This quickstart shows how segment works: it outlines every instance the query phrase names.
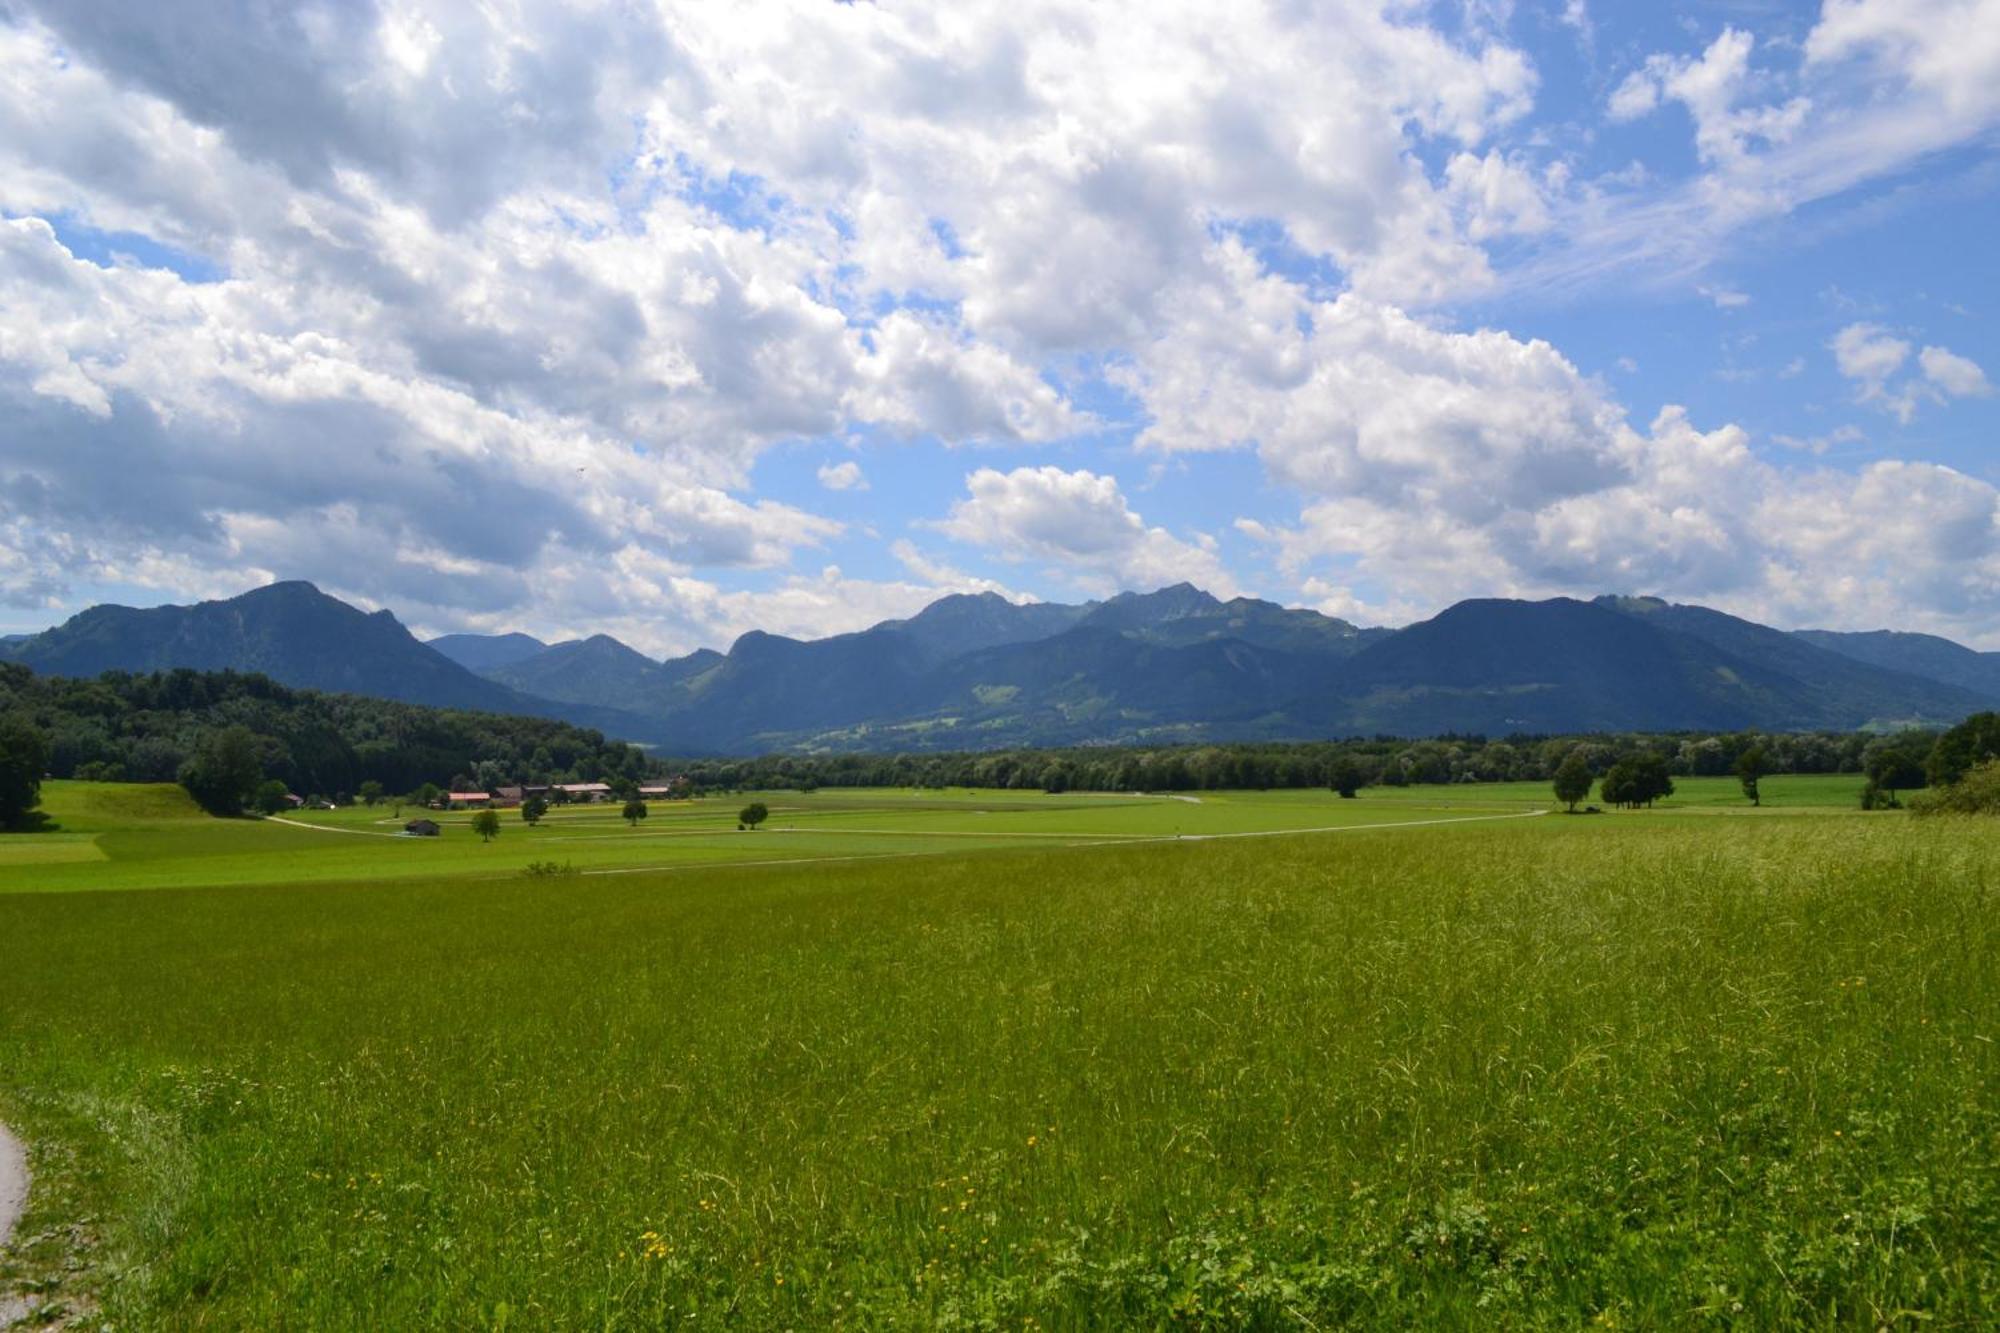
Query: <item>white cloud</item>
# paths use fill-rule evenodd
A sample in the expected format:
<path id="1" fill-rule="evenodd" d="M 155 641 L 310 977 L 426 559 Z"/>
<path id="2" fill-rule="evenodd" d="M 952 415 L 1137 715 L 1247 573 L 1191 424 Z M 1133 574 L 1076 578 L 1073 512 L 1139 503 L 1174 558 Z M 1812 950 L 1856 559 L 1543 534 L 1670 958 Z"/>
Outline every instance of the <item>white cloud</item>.
<path id="1" fill-rule="evenodd" d="M 1478 238 L 1540 227 L 1531 163 L 1487 147 L 1530 109 L 1536 78 L 1524 55 L 1489 35 L 1443 36 L 1402 5 L 1249 6 L 1219 30 L 1208 13 L 1140 4 L 985 3 L 932 10 L 772 1 L 736 6 L 281 7 L 247 17 L 173 3 L 128 14 L 29 0 L 0 19 L 0 211 L 11 218 L 0 284 L 0 380 L 25 417 L 0 450 L 35 560 L 9 587 L 42 590 L 149 559 L 193 582 L 248 569 L 325 577 L 317 561 L 370 553 L 349 590 L 382 599 L 411 592 L 419 568 L 450 571 L 468 605 L 528 595 L 511 569 L 552 555 L 634 550 L 668 568 L 782 567 L 839 525 L 745 495 L 757 456 L 777 443 L 873 425 L 902 436 L 1037 443 L 1095 427 L 1063 387 L 1073 358 L 1112 355 L 1150 326 L 1157 303 L 1214 286 L 1212 229 L 1255 221 L 1377 295 L 1438 298 L 1491 279 Z M 227 279 L 203 284 L 130 263 L 104 270 L 70 257 L 38 217 L 151 238 Z M 135 453 L 171 482 L 147 488 L 120 480 Z M 1420 150 L 1433 145 L 1465 162 L 1433 176 Z"/>
<path id="2" fill-rule="evenodd" d="M 1607 112 L 1613 121 L 1630 121 L 1651 113 L 1661 101 L 1661 81 L 1654 69 L 1643 67 L 1628 74 L 1613 91 L 1607 103 Z"/>
<path id="3" fill-rule="evenodd" d="M 1912 344 L 1883 330 L 1880 326 L 1864 322 L 1845 326 L 1830 343 L 1841 375 L 1856 382 L 1858 400 L 1875 403 L 1907 424 L 1922 403 L 1943 404 L 1950 398 L 1987 396 L 1993 389 L 1981 366 L 1940 346 L 1925 346 L 1917 356 L 1917 372 L 1891 383 L 1911 359 Z"/>
<path id="4" fill-rule="evenodd" d="M 1867 397 L 1880 394 L 1885 383 L 1908 359 L 1912 347 L 1907 341 L 1894 337 L 1877 325 L 1863 322 L 1848 325 L 1839 331 L 1830 344 L 1840 373 L 1845 377 L 1860 382 Z"/>
<path id="5" fill-rule="evenodd" d="M 1874 464 L 1862 472 L 1782 469 L 1758 458 L 1740 427 L 1699 428 L 1682 408 L 1665 408 L 1642 433 L 1602 384 L 1582 374 L 1551 346 L 1488 330 L 1458 333 L 1349 296 L 1317 304 L 1245 266 L 1229 303 L 1255 319 L 1220 336 L 1212 308 L 1192 303 L 1136 361 L 1128 384 L 1152 416 L 1141 447 L 1177 452 L 1254 448 L 1270 474 L 1301 496 L 1297 522 L 1238 524 L 1238 530 L 1272 550 L 1283 573 L 1331 614 L 1379 616 L 1413 608 L 1428 612 L 1469 595 L 1537 596 L 1624 588 L 1708 601 L 1787 624 L 1908 624 L 1985 639 L 2000 560 L 1999 494 L 1988 484 L 1932 464 Z M 1858 326 L 1835 341 L 1847 370 L 1889 386 L 1911 349 L 1876 326 Z M 1915 542 L 1899 559 L 1870 527 L 1899 505 L 1898 531 L 1935 521 L 1950 540 Z M 1831 531 L 1855 543 L 1851 560 L 1820 536 Z M 1839 430 L 1808 449 L 1851 440 Z"/>
<path id="6" fill-rule="evenodd" d="M 867 490 L 868 484 L 859 464 L 851 459 L 822 465 L 817 469 L 817 478 L 823 488 L 834 491 Z"/>
<path id="7" fill-rule="evenodd" d="M 1946 394 L 1955 397 L 1985 396 L 1992 393 L 1992 386 L 1982 368 L 1969 359 L 1937 346 L 1925 346 L 1918 357 L 1925 378 Z"/>
<path id="8" fill-rule="evenodd" d="M 967 476 L 968 497 L 955 503 L 948 517 L 931 525 L 944 535 L 1011 560 L 1049 562 L 1056 576 L 1090 591 L 1146 590 L 1186 580 L 1225 597 L 1235 595 L 1236 583 L 1219 560 L 1212 542 L 1185 541 L 1156 526 L 1148 526 L 1128 505 L 1115 477 L 1045 465 L 1006 472 L 984 467 Z"/>
<path id="9" fill-rule="evenodd" d="M 1810 98 L 1793 98 L 1781 104 L 1746 107 L 1737 105 L 1754 81 L 1749 59 L 1756 43 L 1752 33 L 1728 26 L 1698 58 L 1651 55 L 1640 69 L 1632 72 L 1613 92 L 1607 109 L 1613 121 L 1631 120 L 1649 113 L 1667 99 L 1683 104 L 1694 119 L 1696 150 L 1708 164 L 1727 167 L 1739 164 L 1754 145 L 1772 146 L 1786 142 L 1800 127 L 1811 108 Z"/>
<path id="10" fill-rule="evenodd" d="M 1516 287 L 1591 287 L 1619 274 L 1628 282 L 1635 271 L 1671 281 L 1714 264 L 1735 232 L 1908 170 L 1940 150 L 1982 140 L 2000 124 L 2000 0 L 1828 0 L 1802 45 L 1788 35 L 1759 45 L 1751 33 L 1730 26 L 1697 54 L 1654 53 L 1616 85 L 1606 104 L 1613 123 L 1634 121 L 1671 102 L 1683 106 L 1691 116 L 1700 170 L 1685 178 L 1661 177 L 1642 163 L 1589 180 L 1552 206 L 1552 243 L 1506 276 Z"/>
<path id="11" fill-rule="evenodd" d="M 1810 490 L 1844 532 L 1897 501 L 1975 535 L 1981 483 L 1934 471 L 1771 471 L 1736 430 L 1666 414 L 1635 431 L 1621 402 L 1548 343 L 1453 326 L 1436 308 L 1490 291 L 1508 255 L 1553 255 L 1513 281 L 1622 274 L 1634 259 L 1700 269 L 1729 230 L 1880 176 L 2000 125 L 2000 0 L 1829 0 L 1802 49 L 1729 28 L 1698 52 L 1653 55 L 1612 93 L 1614 118 L 1687 110 L 1701 170 L 1677 187 L 1645 168 L 1580 183 L 1542 134 L 1524 131 L 1537 73 L 1505 39 L 1505 5 L 1479 6 L 1448 36 L 1414 4 L 1249 4 L 1221 24 L 1200 7 L 1017 0 L 922 8 L 757 0 L 742 5 L 268 6 L 249 16 L 178 3 L 131 11 L 23 0 L 0 23 L 0 599 L 44 607 L 110 574 L 176 592 L 232 591 L 243 579 L 297 574 L 444 622 L 587 616 L 653 647 L 689 643 L 770 617 L 822 630 L 978 580 L 908 547 L 905 581 L 793 572 L 847 530 L 751 490 L 757 458 L 775 446 L 867 428 L 898 438 L 1038 446 L 1107 427 L 1078 402 L 1106 364 L 1146 417 L 1138 447 L 1161 456 L 1252 449 L 1299 514 L 1252 530 L 1323 604 L 1395 609 L 1443 595 L 1453 577 L 1530 591 L 1626 577 L 1778 607 L 1810 602 L 1800 548 L 1766 531 L 1785 486 Z M 1102 467 L 979 469 L 944 530 L 1002 558 L 1051 564 L 1083 587 L 1229 579 L 1210 540 L 1144 520 Z M 1867 324 L 1835 338 L 1836 361 L 1864 399 L 1896 414 L 1991 388 L 1974 361 Z M 45 220 L 151 238 L 223 279 L 204 283 L 128 260 L 104 268 L 69 255 Z M 1907 579 L 1939 622 L 1972 615 L 1982 548 L 1969 537 Z M 1897 584 L 1864 560 L 1829 588 L 1867 608 Z M 851 462 L 821 473 L 829 488 L 867 484 Z M 1314 271 L 1310 283 L 1271 271 L 1274 250 Z"/>

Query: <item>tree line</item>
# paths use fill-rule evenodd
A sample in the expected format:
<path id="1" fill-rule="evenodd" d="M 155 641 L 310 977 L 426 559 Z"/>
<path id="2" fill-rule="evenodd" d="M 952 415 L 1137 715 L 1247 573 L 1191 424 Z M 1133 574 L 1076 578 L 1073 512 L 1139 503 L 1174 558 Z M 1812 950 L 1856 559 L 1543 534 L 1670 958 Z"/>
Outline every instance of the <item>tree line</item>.
<path id="1" fill-rule="evenodd" d="M 1549 736 L 1450 735 L 1414 741 L 1386 736 L 1305 742 L 1021 749 L 987 752 L 800 755 L 669 760 L 562 721 L 459 711 L 285 687 L 255 673 L 175 670 L 145 674 L 114 672 L 89 680 L 38 676 L 16 663 L 0 668 L 0 820 L 18 800 L 10 794 L 46 776 L 107 781 L 180 781 L 208 808 L 226 812 L 275 803 L 291 792 L 336 801 L 407 794 L 419 801 L 439 788 L 491 791 L 512 784 L 606 782 L 624 798 L 640 782 L 679 773 L 695 792 L 832 787 L 979 787 L 1053 792 L 1319 788 L 1350 794 L 1372 786 L 1551 780 L 1565 767 L 1595 784 L 1611 778 L 1603 800 L 1648 804 L 1674 776 L 1738 776 L 1752 800 L 1764 774 L 1866 773 L 1870 803 L 1897 804 L 1899 793 L 1954 782 L 2000 748 L 2000 715 L 1984 714 L 1946 732 L 1919 729 L 1892 733 L 1631 733 Z"/>
<path id="2" fill-rule="evenodd" d="M 606 738 L 597 731 L 554 720 L 450 710 L 365 697 L 294 689 L 254 673 L 175 670 L 146 674 L 113 672 L 88 680 L 40 676 L 17 664 L 0 663 L 0 716 L 11 725 L 0 736 L 14 736 L 10 749 L 25 751 L 32 735 L 39 764 L 35 775 L 105 781 L 182 782 L 210 808 L 250 805 L 262 783 L 279 783 L 284 790 L 340 802 L 364 791 L 406 793 L 429 783 L 578 782 L 637 780 L 659 771 L 640 748 Z"/>
<path id="3" fill-rule="evenodd" d="M 1913 730 L 1895 733 L 1629 733 L 1491 738 L 1469 734 L 1412 741 L 1388 736 L 1307 742 L 1008 750 L 987 752 L 807 755 L 774 754 L 755 758 L 692 758 L 670 766 L 702 791 L 832 787 L 975 787 L 1051 791 L 1178 791 L 1303 788 L 1350 790 L 1378 786 L 1548 780 L 1573 757 L 1595 784 L 1622 762 L 1635 761 L 1670 776 L 1732 776 L 1746 755 L 1753 755 L 1760 774 L 1879 773 L 1886 791 L 1922 788 L 1938 732 Z"/>

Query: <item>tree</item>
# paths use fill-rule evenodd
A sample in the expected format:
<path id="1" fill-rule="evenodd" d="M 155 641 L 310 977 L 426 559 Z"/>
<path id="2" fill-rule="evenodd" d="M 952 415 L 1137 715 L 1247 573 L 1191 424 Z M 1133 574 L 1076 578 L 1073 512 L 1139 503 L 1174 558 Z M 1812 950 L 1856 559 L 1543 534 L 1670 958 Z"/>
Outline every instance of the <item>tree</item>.
<path id="1" fill-rule="evenodd" d="M 227 817 L 239 816 L 252 800 L 263 777 L 257 736 L 243 725 L 233 725 L 208 732 L 197 745 L 194 755 L 180 768 L 179 781 L 197 803 L 210 814 Z"/>
<path id="2" fill-rule="evenodd" d="M 1926 775 L 1931 786 L 1940 787 L 1958 782 L 1973 768 L 2000 758 L 2000 711 L 1973 714 L 1938 737 L 1926 764 Z"/>
<path id="3" fill-rule="evenodd" d="M 489 808 L 478 811 L 471 820 L 471 829 L 481 837 L 483 842 L 489 842 L 499 835 L 501 828 L 498 812 Z"/>
<path id="4" fill-rule="evenodd" d="M 1899 791 L 1916 789 L 1925 786 L 1925 759 L 1934 746 L 1934 739 L 1925 733 L 1917 732 L 1870 742 L 1863 753 L 1863 769 L 1872 786 L 1892 795 Z"/>
<path id="5" fill-rule="evenodd" d="M 1745 795 L 1756 806 L 1761 807 L 1761 801 L 1759 785 L 1761 777 L 1767 774 L 1769 769 L 1766 753 L 1761 746 L 1754 746 L 1741 753 L 1735 763 L 1733 769 Z"/>
<path id="6" fill-rule="evenodd" d="M 634 797 L 625 802 L 622 811 L 622 816 L 631 827 L 636 828 L 637 824 L 648 817 L 648 808 L 644 801 Z"/>
<path id="7" fill-rule="evenodd" d="M 1564 803 L 1567 811 L 1573 813 L 1578 803 L 1588 797 L 1594 778 L 1589 763 L 1580 750 L 1573 750 L 1562 762 L 1554 776 L 1554 791 L 1556 798 Z M 1606 799 L 1610 799 L 1608 787 Z"/>
<path id="8" fill-rule="evenodd" d="M 369 779 L 360 783 L 358 787 L 358 796 L 365 805 L 373 808 L 384 796 L 384 786 L 380 781 Z"/>
<path id="9" fill-rule="evenodd" d="M 769 812 L 767 806 L 760 802 L 753 802 L 743 808 L 739 814 L 739 824 L 753 830 L 768 818 Z"/>
<path id="10" fill-rule="evenodd" d="M 39 788 L 50 759 L 50 747 L 42 732 L 22 716 L 0 717 L 0 827 L 18 827 L 39 802 Z"/>
<path id="11" fill-rule="evenodd" d="M 1603 779 L 1603 798 L 1609 803 L 1627 807 L 1651 806 L 1655 800 L 1673 794 L 1674 787 L 1664 759 L 1656 754 L 1642 752 L 1628 756 L 1612 766 Z"/>
<path id="12" fill-rule="evenodd" d="M 425 782 L 412 792 L 409 798 L 411 802 L 422 807 L 429 807 L 435 804 L 440 794 L 440 790 L 434 783 Z"/>
<path id="13" fill-rule="evenodd" d="M 1334 761 L 1329 772 L 1329 787 L 1342 799 L 1354 799 L 1362 783 L 1362 775 L 1359 767 L 1352 758 L 1343 756 Z"/>
<path id="14" fill-rule="evenodd" d="M 254 798 L 254 806 L 262 814 L 268 816 L 277 814 L 287 809 L 290 804 L 290 795 L 288 787 L 283 781 L 276 779 L 267 779 L 257 786 Z"/>
<path id="15" fill-rule="evenodd" d="M 548 803 L 541 795 L 535 795 L 527 798 L 521 807 L 521 818 L 530 826 L 536 826 L 547 812 Z"/>

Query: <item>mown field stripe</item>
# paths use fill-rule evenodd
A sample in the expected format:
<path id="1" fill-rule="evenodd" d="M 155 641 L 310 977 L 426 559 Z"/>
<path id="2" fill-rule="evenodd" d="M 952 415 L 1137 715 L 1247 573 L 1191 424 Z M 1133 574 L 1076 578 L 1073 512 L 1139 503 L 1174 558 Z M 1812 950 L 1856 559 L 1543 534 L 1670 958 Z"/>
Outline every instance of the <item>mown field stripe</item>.
<path id="1" fill-rule="evenodd" d="M 309 823 L 278 816 L 272 815 L 262 817 L 265 822 L 314 831 L 394 838 L 416 841 L 403 833 L 388 833 Z"/>
<path id="2" fill-rule="evenodd" d="M 1117 834 L 1027 835 L 1032 836 L 1068 836 L 1076 840 L 1064 845 L 1063 850 L 1103 847 L 1321 834 L 1532 818 L 1549 813 L 1543 810 L 1522 813 L 1472 816 L 1397 822 L 1328 826 L 1306 829 L 1266 830 L 1212 834 L 1133 835 Z M 813 865 L 860 861 L 925 857 L 938 855 L 928 850 L 796 858 L 691 863 L 685 862 L 662 865 L 585 869 L 577 872 L 582 875 L 621 875 L 702 869 Z M 818 829 L 772 830 L 772 832 L 817 833 Z M 1009 836 L 972 834 L 927 836 Z"/>

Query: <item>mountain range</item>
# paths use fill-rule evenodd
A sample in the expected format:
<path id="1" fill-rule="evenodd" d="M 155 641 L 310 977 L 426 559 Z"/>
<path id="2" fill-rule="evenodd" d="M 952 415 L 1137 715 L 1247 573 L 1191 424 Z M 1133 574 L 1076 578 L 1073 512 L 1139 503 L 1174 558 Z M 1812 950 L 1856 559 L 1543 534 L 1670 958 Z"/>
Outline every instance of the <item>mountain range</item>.
<path id="1" fill-rule="evenodd" d="M 461 708 L 562 718 L 681 755 L 779 750 L 909 750 L 1350 736 L 1627 730 L 1845 729 L 1948 722 L 2000 704 L 2000 658 L 1924 634 L 1781 631 L 1706 608 L 1641 597 L 1466 601 L 1404 629 L 1364 628 L 1315 612 L 1248 598 L 1224 601 L 1187 584 L 1081 604 L 1013 603 L 993 594 L 946 596 L 910 618 L 807 641 L 752 630 L 725 653 L 707 649 L 662 662 L 603 634 L 551 644 L 524 634 L 453 634 L 422 643 L 388 611 L 366 613 L 299 581 L 188 607 L 94 607 L 43 633 L 0 642 L 0 656 L 45 674 L 77 677 L 181 667 L 259 671 L 289 685 Z"/>

